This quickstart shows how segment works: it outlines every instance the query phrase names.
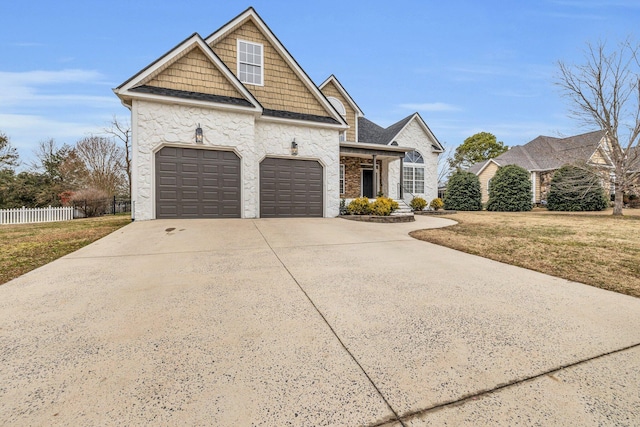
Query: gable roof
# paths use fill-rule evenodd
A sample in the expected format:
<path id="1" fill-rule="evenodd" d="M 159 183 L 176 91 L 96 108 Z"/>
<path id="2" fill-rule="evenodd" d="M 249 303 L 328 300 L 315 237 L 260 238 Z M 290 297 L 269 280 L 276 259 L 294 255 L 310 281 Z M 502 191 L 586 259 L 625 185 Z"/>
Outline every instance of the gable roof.
<path id="1" fill-rule="evenodd" d="M 499 166 L 504 166 L 514 164 L 522 167 L 530 171 L 541 171 L 558 169 L 566 164 L 578 162 L 587 162 L 599 147 L 605 135 L 604 131 L 600 130 L 564 138 L 558 138 L 546 136 L 539 136 L 524 145 L 511 147 L 508 151 L 490 160 L 494 162 Z M 476 174 L 480 173 L 485 168 L 488 161 L 483 161 L 470 166 L 467 170 Z"/>
<path id="2" fill-rule="evenodd" d="M 357 104 L 354 100 L 342 85 L 334 74 L 331 74 L 323 83 L 318 86 L 321 91 L 327 84 L 332 83 L 347 101 L 356 112 L 358 117 L 364 116 L 364 114 Z"/>
<path id="3" fill-rule="evenodd" d="M 411 122 L 415 120 L 423 129 L 427 133 L 434 143 L 432 146 L 435 151 L 440 152 L 445 151 L 442 146 L 420 115 L 416 112 L 385 128 L 382 127 L 363 117 L 358 117 L 358 123 L 359 131 L 358 136 L 359 142 L 387 145 L 391 145 L 394 141 Z"/>
<path id="4" fill-rule="evenodd" d="M 125 106 L 130 107 L 132 98 L 163 100 L 171 99 L 171 102 L 179 102 L 199 105 L 222 104 L 229 108 L 236 108 L 252 110 L 258 112 L 262 112 L 262 106 L 199 35 L 194 33 L 162 56 L 113 90 Z M 148 85 L 152 80 L 193 50 L 199 48 L 204 57 L 220 74 L 229 86 L 234 89 L 237 96 L 228 96 L 208 94 L 193 91 L 159 87 Z"/>
<path id="5" fill-rule="evenodd" d="M 212 46 L 248 21 L 251 21 L 268 41 L 269 43 L 284 60 L 305 87 L 324 109 L 333 121 L 325 120 L 321 121 L 338 125 L 342 128 L 346 129 L 348 125 L 306 73 L 255 10 L 253 7 L 249 7 L 222 27 L 206 37 L 205 41 L 208 45 Z M 273 110 L 271 114 L 267 114 L 267 116 L 284 119 L 305 120 L 305 119 L 321 117 L 316 115 L 296 113 L 285 111 Z"/>

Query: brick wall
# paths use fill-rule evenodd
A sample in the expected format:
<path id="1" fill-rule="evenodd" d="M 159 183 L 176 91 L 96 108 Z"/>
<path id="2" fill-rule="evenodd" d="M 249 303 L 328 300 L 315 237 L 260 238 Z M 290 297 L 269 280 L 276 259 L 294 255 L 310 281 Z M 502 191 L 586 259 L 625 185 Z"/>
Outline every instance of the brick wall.
<path id="1" fill-rule="evenodd" d="M 272 47 L 256 25 L 249 19 L 221 39 L 217 40 L 211 46 L 216 53 L 235 75 L 237 75 L 237 39 L 263 44 L 264 74 L 264 86 L 245 84 L 247 88 L 266 109 L 271 109 L 323 116 L 329 116 L 329 113 L 312 94 L 280 55 L 276 49 Z"/>
<path id="2" fill-rule="evenodd" d="M 354 198 L 361 197 L 361 172 L 363 168 L 362 165 L 372 165 L 374 161 L 370 158 L 362 158 L 356 157 L 340 156 L 340 164 L 345 164 L 345 193 L 340 196 L 344 198 Z M 382 189 L 381 174 L 379 174 L 379 189 Z M 380 160 L 376 160 L 380 171 L 382 168 L 382 164 Z"/>

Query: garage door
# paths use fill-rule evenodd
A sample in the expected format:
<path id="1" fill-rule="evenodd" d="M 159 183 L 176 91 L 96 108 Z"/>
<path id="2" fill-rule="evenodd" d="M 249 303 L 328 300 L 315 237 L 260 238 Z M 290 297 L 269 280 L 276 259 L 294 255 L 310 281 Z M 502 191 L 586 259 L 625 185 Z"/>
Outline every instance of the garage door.
<path id="1" fill-rule="evenodd" d="M 260 216 L 264 218 L 285 217 L 323 217 L 323 169 L 319 162 L 306 160 L 267 158 L 260 164 Z"/>
<path id="2" fill-rule="evenodd" d="M 234 152 L 184 148 L 164 147 L 156 155 L 156 218 L 240 218 L 240 199 L 241 195 L 240 172 L 240 160 Z"/>

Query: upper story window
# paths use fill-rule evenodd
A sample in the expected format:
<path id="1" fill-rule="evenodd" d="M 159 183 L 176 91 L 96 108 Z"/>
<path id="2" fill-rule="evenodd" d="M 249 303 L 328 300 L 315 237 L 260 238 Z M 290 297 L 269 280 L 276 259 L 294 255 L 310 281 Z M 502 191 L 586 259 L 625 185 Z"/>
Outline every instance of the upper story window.
<path id="1" fill-rule="evenodd" d="M 338 113 L 344 117 L 345 115 L 346 117 L 346 110 L 344 106 L 341 101 L 334 97 L 329 96 L 327 98 L 329 101 L 338 112 Z"/>
<path id="2" fill-rule="evenodd" d="M 238 40 L 238 77 L 241 82 L 256 85 L 263 86 L 263 45 L 242 40 Z"/>
<path id="3" fill-rule="evenodd" d="M 404 162 L 407 163 L 424 163 L 424 159 L 422 155 L 416 150 L 413 151 L 409 152 L 408 151 L 405 155 Z"/>

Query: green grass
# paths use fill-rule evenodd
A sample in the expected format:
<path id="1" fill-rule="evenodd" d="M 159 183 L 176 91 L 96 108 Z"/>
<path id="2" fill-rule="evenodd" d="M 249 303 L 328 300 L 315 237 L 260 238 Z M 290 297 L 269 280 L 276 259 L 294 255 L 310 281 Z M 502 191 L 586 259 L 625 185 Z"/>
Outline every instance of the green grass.
<path id="1" fill-rule="evenodd" d="M 458 221 L 457 225 L 440 229 L 422 230 L 410 233 L 415 238 L 491 259 L 625 294 L 640 297 L 640 210 L 626 209 L 624 217 L 612 217 L 610 211 L 602 213 L 558 213 L 541 210 L 514 213 L 492 212 L 462 212 L 446 217 Z"/>
<path id="2" fill-rule="evenodd" d="M 13 225 L 0 225 L 0 285 L 5 283 L 27 272 L 37 268 L 65 255 L 75 251 L 105 236 L 131 222 L 129 214 L 118 215 L 59 222 Z"/>

